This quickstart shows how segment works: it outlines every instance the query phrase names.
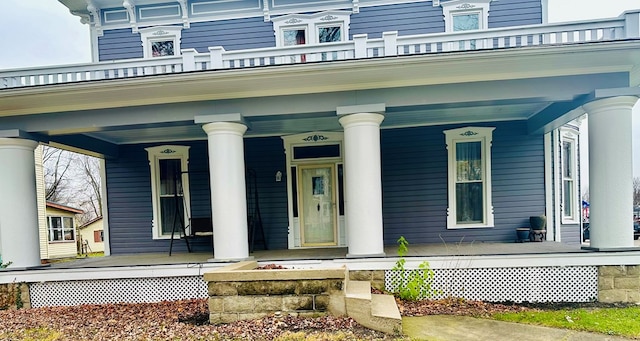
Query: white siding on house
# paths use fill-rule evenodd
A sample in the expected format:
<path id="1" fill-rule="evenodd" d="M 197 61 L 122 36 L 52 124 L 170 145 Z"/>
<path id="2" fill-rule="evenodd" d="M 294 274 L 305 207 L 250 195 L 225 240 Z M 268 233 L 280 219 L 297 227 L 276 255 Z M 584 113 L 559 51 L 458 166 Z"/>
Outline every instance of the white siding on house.
<path id="1" fill-rule="evenodd" d="M 40 259 L 47 259 L 51 258 L 48 251 L 48 237 L 46 213 L 46 194 L 44 177 L 43 154 L 44 145 L 40 145 L 34 150 L 35 160 L 36 188 L 37 192 L 38 223 L 39 233 Z"/>

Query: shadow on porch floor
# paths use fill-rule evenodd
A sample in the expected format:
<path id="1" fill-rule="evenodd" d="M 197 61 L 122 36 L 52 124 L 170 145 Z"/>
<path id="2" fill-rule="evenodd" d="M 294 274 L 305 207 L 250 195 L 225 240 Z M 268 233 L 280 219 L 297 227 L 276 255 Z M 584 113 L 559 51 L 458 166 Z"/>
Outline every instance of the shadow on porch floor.
<path id="1" fill-rule="evenodd" d="M 524 255 L 529 254 L 551 254 L 584 253 L 590 251 L 580 250 L 581 245 L 568 245 L 555 242 L 513 243 L 479 243 L 425 244 L 409 245 L 408 257 L 466 256 Z M 196 263 L 207 263 L 212 257 L 212 253 L 175 253 L 171 256 L 167 253 L 148 253 L 115 255 L 98 258 L 88 258 L 65 263 L 54 264 L 50 268 L 86 268 L 128 266 L 160 265 Z M 321 260 L 342 259 L 346 258 L 347 248 L 314 248 L 312 249 L 273 250 L 254 251 L 251 255 L 259 262 L 266 262 L 286 260 Z M 386 258 L 396 257 L 397 248 L 394 244 L 385 247 Z"/>

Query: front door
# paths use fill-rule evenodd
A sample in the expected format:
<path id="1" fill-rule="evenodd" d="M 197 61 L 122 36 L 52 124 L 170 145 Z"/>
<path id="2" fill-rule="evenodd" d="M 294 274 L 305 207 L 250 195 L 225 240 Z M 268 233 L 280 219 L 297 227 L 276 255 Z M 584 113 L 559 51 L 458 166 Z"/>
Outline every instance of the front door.
<path id="1" fill-rule="evenodd" d="M 336 245 L 336 224 L 335 165 L 307 165 L 309 166 L 298 166 L 298 174 L 300 194 L 300 200 L 299 207 L 301 208 L 302 246 L 309 246 Z"/>

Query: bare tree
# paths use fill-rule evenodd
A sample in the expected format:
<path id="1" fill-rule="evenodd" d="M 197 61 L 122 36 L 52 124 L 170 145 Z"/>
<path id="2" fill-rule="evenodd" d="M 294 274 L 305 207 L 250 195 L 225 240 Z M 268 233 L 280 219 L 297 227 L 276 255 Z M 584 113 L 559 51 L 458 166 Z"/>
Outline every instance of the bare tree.
<path id="1" fill-rule="evenodd" d="M 70 152 L 47 146 L 45 146 L 43 150 L 43 159 L 45 183 L 45 196 L 47 201 L 63 204 L 69 204 L 68 200 L 70 187 L 70 176 L 69 171 L 72 165 L 75 154 Z"/>
<path id="2" fill-rule="evenodd" d="M 640 177 L 635 177 L 633 181 L 633 201 L 634 205 L 640 205 Z"/>
<path id="3" fill-rule="evenodd" d="M 45 178 L 46 200 L 75 207 L 82 209 L 85 213 L 77 219 L 80 225 L 102 215 L 102 205 L 100 171 L 99 159 L 85 155 L 63 150 L 48 146 L 44 146 L 43 161 Z"/>

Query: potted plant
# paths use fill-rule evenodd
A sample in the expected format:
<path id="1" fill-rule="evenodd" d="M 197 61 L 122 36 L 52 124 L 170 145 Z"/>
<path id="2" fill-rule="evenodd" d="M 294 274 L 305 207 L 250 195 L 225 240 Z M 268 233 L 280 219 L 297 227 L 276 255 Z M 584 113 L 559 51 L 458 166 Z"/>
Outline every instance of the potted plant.
<path id="1" fill-rule="evenodd" d="M 545 230 L 546 228 L 546 216 L 544 215 L 541 215 L 537 216 L 531 216 L 529 220 L 530 220 L 530 226 L 532 230 Z"/>

